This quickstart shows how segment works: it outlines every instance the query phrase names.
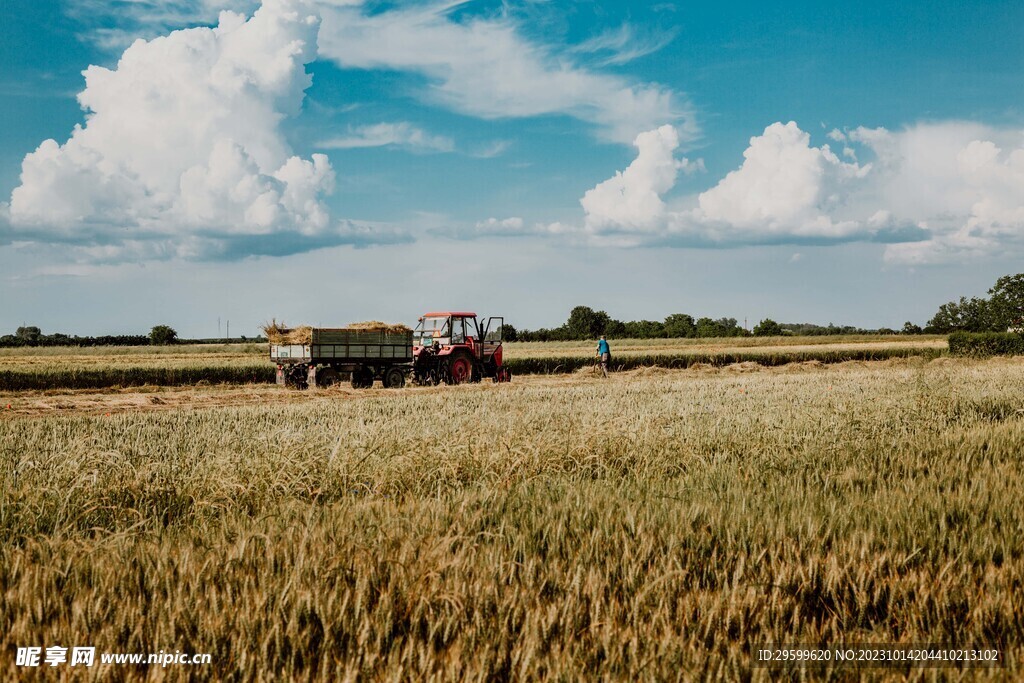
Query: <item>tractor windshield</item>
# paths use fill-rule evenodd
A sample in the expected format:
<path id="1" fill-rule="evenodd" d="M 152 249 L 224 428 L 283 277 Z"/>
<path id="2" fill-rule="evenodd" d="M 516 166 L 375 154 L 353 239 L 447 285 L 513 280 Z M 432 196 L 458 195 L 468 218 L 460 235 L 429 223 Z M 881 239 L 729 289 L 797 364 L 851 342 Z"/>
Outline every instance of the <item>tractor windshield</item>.
<path id="1" fill-rule="evenodd" d="M 414 344 L 422 346 L 430 346 L 435 340 L 444 345 L 449 344 L 451 334 L 449 317 L 426 317 L 421 320 L 414 333 Z"/>

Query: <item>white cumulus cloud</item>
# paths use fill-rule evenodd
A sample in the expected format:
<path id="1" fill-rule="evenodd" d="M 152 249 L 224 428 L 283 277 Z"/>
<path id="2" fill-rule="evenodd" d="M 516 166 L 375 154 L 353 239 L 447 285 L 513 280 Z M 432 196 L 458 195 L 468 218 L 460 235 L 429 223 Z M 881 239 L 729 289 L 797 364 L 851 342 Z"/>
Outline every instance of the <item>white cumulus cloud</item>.
<path id="1" fill-rule="evenodd" d="M 642 133 L 633 141 L 638 151 L 636 159 L 626 169 L 588 191 L 580 201 L 586 215 L 586 225 L 591 231 L 600 232 L 608 229 L 645 232 L 662 230 L 666 217 L 666 208 L 661 196 L 674 186 L 678 171 L 685 162 L 674 159 L 674 151 L 679 145 L 678 134 L 672 126 L 664 125 L 657 129 Z"/>
<path id="2" fill-rule="evenodd" d="M 21 184 L 13 191 L 9 208 L 11 229 L 16 239 L 64 241 L 115 252 L 119 243 L 158 242 L 148 252 L 192 256 L 235 252 L 245 241 L 260 238 L 264 246 L 294 251 L 353 240 L 350 230 L 331 219 L 322 198 L 333 189 L 334 173 L 326 156 L 316 153 L 308 160 L 292 155 L 280 129 L 281 120 L 298 113 L 311 78 L 303 66 L 315 58 L 319 18 L 314 8 L 303 0 L 266 0 L 250 19 L 232 12 L 222 12 L 217 27 L 181 30 L 147 41 L 137 40 L 123 54 L 113 70 L 93 65 L 85 71 L 85 88 L 77 97 L 87 116 L 64 144 L 48 139 L 22 161 Z"/>
<path id="3" fill-rule="evenodd" d="M 637 156 L 627 169 L 587 191 L 581 200 L 585 221 L 573 231 L 599 244 L 625 246 L 666 244 L 699 246 L 777 243 L 836 243 L 854 240 L 886 242 L 885 260 L 898 263 L 923 264 L 1024 252 L 1024 132 L 956 122 L 917 125 L 900 131 L 860 128 L 848 132 L 830 131 L 829 139 L 859 148 L 844 147 L 842 159 L 827 144 L 815 147 L 795 122 L 777 123 L 751 139 L 742 164 L 704 192 L 667 203 L 665 197 L 675 186 L 679 169 L 692 169 L 697 165 L 674 156 L 679 143 L 670 125 L 646 132 L 636 137 Z M 872 158 L 858 164 L 858 153 Z"/>
<path id="4" fill-rule="evenodd" d="M 954 262 L 1003 254 L 1024 253 L 1024 131 L 999 129 L 974 123 L 947 122 L 923 124 L 899 131 L 860 128 L 851 132 L 851 138 L 867 146 L 878 157 L 869 200 L 883 207 L 896 224 L 914 224 L 927 232 L 928 239 L 887 245 L 885 257 L 888 262 L 914 264 Z"/>
<path id="5" fill-rule="evenodd" d="M 830 238 L 844 237 L 861 229 L 856 220 L 842 220 L 833 217 L 845 213 L 848 197 L 854 185 L 869 173 L 870 165 L 861 166 L 841 161 L 828 146 L 815 147 L 810 144 L 810 136 L 793 122 L 771 124 L 762 135 L 751 138 L 741 168 L 731 172 L 714 187 L 699 195 L 699 210 L 695 216 L 700 222 L 721 224 L 723 235 L 731 232 Z"/>
<path id="6" fill-rule="evenodd" d="M 834 220 L 832 214 L 845 212 L 845 186 L 860 182 L 871 168 L 841 161 L 827 146 L 811 147 L 808 135 L 792 122 L 769 125 L 761 136 L 752 137 L 742 165 L 709 190 L 687 200 L 688 208 L 671 210 L 662 197 L 675 186 L 678 171 L 703 170 L 703 165 L 674 157 L 679 144 L 674 128 L 666 125 L 636 137 L 637 157 L 629 167 L 585 193 L 580 202 L 585 213 L 584 230 L 607 244 L 633 244 L 671 242 L 730 244 L 735 243 L 816 239 L 843 239 L 863 229 L 855 220 Z"/>

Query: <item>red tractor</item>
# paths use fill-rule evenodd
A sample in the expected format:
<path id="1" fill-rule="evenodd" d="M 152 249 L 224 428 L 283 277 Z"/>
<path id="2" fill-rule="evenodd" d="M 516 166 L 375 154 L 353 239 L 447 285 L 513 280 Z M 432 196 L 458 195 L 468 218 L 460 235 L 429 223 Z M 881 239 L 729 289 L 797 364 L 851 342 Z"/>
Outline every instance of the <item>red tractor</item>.
<path id="1" fill-rule="evenodd" d="M 413 334 L 413 379 L 417 384 L 431 385 L 443 382 L 447 384 L 460 384 L 466 382 L 478 382 L 487 377 L 496 382 L 506 382 L 511 380 L 511 373 L 503 367 L 502 338 L 503 317 L 490 317 L 483 327 L 474 312 L 430 312 L 421 317 Z"/>

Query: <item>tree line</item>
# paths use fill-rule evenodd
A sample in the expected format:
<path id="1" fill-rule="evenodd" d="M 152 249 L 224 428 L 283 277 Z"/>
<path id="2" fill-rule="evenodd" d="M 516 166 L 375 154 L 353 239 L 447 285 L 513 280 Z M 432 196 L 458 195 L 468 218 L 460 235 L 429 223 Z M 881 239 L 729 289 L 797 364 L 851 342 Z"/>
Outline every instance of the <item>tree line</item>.
<path id="1" fill-rule="evenodd" d="M 18 327 L 15 333 L 0 336 L 0 348 L 72 346 L 84 347 L 99 346 L 123 346 L 164 345 L 178 343 L 177 331 L 167 325 L 157 325 L 152 328 L 149 335 L 116 335 L 80 336 L 61 333 L 43 334 L 39 326 L 26 326 Z"/>
<path id="2" fill-rule="evenodd" d="M 612 318 L 604 311 L 596 311 L 586 306 L 576 306 L 570 313 L 568 320 L 560 327 L 531 330 L 517 328 L 507 324 L 503 327 L 503 338 L 507 341 L 565 341 L 594 339 L 603 335 L 609 338 L 649 339 L 660 338 L 701 338 L 724 337 L 871 334 L 898 334 L 896 330 L 884 328 L 878 329 L 864 329 L 852 326 L 818 325 L 807 323 L 780 323 L 768 318 L 762 320 L 750 330 L 739 325 L 737 319 L 726 317 L 714 319 L 709 317 L 695 318 L 689 314 L 677 313 L 669 315 L 662 321 L 644 320 L 623 322 Z"/>
<path id="3" fill-rule="evenodd" d="M 18 328 L 14 334 L 0 335 L 0 347 L 41 347 L 64 346 L 133 346 L 150 344 L 150 337 L 145 335 L 116 335 L 86 336 L 68 335 L 63 333 L 43 334 L 38 326 L 24 326 Z"/>
<path id="4" fill-rule="evenodd" d="M 18 328 L 14 334 L 0 335 L 0 348 L 63 346 L 76 347 L 107 346 L 130 346 L 187 344 L 191 345 L 237 343 L 267 343 L 266 337 L 248 337 L 244 335 L 230 338 L 209 338 L 187 339 L 179 338 L 177 332 L 171 327 L 164 324 L 152 327 L 149 334 L 84 336 L 70 335 L 62 333 L 44 334 L 38 326 L 23 326 Z"/>

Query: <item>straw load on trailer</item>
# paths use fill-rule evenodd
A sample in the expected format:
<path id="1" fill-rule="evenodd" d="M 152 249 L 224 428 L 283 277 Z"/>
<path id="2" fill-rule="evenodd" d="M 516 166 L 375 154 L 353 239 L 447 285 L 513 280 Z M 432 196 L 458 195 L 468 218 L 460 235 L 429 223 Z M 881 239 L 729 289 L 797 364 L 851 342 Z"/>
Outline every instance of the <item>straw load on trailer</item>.
<path id="1" fill-rule="evenodd" d="M 386 387 L 402 387 L 412 359 L 412 330 L 404 325 L 374 321 L 358 323 L 342 328 L 319 328 L 307 326 L 292 328 L 273 322 L 263 327 L 270 345 L 270 357 L 277 365 L 277 384 L 301 388 L 329 386 L 344 379 L 349 379 L 354 388 L 370 387 L 375 379 L 380 379 Z"/>

